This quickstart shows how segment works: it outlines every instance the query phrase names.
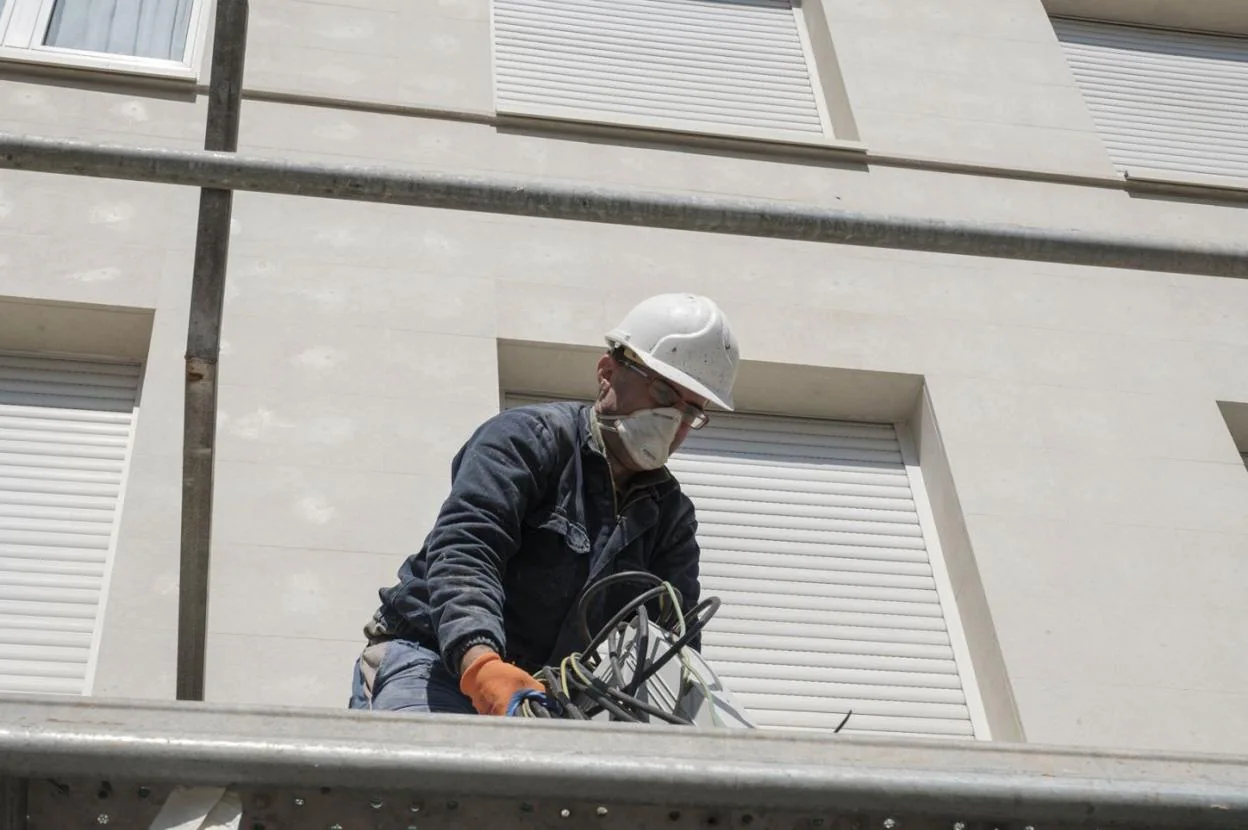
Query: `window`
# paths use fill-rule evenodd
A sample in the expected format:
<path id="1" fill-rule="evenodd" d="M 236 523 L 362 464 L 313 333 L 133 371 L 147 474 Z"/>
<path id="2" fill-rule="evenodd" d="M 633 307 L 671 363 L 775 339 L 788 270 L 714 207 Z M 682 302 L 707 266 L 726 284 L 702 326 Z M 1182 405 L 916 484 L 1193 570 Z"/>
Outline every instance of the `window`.
<path id="1" fill-rule="evenodd" d="M 1205 176 L 1248 178 L 1248 38 L 1208 35 L 1056 18 L 1053 25 L 1100 133 L 1115 164 L 1129 175 L 1147 179 L 1149 169 Z"/>
<path id="2" fill-rule="evenodd" d="M 205 0 L 0 0 L 0 57 L 12 60 L 31 61 L 87 68 L 194 79 Z"/>
<path id="3" fill-rule="evenodd" d="M 0 692 L 81 694 L 89 691 L 103 603 L 135 413 L 141 367 L 135 363 L 0 353 L 0 654 Z"/>
<path id="4" fill-rule="evenodd" d="M 715 413 L 706 428 L 692 433 L 668 465 L 698 509 L 702 591 L 724 601 L 704 635 L 703 654 L 759 727 L 833 730 L 852 709 L 842 733 L 990 737 L 967 649 L 933 527 L 918 467 L 904 429 L 891 425 Z M 506 396 L 505 405 L 514 406 L 534 399 Z"/>
<path id="5" fill-rule="evenodd" d="M 833 134 L 801 8 L 788 0 L 493 0 L 493 24 L 496 100 L 499 113 L 640 127 L 809 143 L 823 142 Z"/>

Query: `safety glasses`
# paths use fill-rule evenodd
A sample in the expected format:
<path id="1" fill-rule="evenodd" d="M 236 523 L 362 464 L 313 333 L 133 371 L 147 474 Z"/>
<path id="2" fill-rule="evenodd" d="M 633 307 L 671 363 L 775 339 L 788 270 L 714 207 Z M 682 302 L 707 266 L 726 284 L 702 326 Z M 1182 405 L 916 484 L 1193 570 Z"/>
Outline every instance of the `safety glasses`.
<path id="1" fill-rule="evenodd" d="M 674 408 L 681 412 L 683 423 L 695 430 L 702 429 L 709 421 L 709 416 L 702 408 L 684 401 L 674 387 L 667 381 L 654 375 L 639 365 L 627 359 L 619 359 L 622 365 L 649 381 L 648 391 L 659 408 Z"/>

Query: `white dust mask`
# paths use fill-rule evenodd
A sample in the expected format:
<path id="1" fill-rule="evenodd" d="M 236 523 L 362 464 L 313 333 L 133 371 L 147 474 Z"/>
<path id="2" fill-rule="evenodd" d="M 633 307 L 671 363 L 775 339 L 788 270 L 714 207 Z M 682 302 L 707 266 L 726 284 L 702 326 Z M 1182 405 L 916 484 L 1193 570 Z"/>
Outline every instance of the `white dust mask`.
<path id="1" fill-rule="evenodd" d="M 615 432 L 630 460 L 641 470 L 654 470 L 663 466 L 668 460 L 672 444 L 682 424 L 683 415 L 679 409 L 670 407 L 645 409 L 623 416 L 599 415 L 602 428 Z"/>

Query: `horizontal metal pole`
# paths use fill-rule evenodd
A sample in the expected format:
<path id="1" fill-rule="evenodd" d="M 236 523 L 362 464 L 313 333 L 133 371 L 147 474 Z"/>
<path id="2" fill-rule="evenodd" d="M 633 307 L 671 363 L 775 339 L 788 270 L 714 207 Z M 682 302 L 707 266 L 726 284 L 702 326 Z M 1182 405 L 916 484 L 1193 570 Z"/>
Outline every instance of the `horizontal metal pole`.
<path id="1" fill-rule="evenodd" d="M 1248 278 L 1248 249 L 1049 229 L 868 214 L 780 202 L 648 191 L 417 171 L 401 168 L 295 161 L 194 150 L 144 148 L 0 133 L 0 168 L 134 180 L 201 187 L 288 194 L 507 214 L 965 255 L 1231 277 Z"/>
<path id="2" fill-rule="evenodd" d="M 1121 753 L 951 741 L 903 741 L 780 732 L 690 729 L 666 727 L 276 708 L 251 709 L 186 702 L 160 703 L 0 696 L 0 775 L 105 777 L 135 781 L 211 785 L 322 786 L 497 798 L 538 799 L 572 798 L 618 804 L 902 815 L 1082 825 L 1115 823 L 1183 828 L 1248 826 L 1248 758 Z"/>

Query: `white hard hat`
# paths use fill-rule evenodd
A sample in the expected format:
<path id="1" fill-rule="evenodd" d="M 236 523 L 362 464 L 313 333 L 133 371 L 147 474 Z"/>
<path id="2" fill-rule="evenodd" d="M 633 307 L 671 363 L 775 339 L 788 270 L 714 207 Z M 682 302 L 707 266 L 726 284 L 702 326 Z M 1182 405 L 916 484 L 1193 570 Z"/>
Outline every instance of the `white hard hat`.
<path id="1" fill-rule="evenodd" d="M 641 363 L 656 374 L 727 410 L 733 410 L 732 388 L 735 380 L 739 358 L 738 344 L 727 319 L 715 303 L 706 297 L 690 294 L 663 294 L 646 299 L 631 310 L 620 324 L 606 335 L 606 342 L 613 347 L 627 347 Z"/>

